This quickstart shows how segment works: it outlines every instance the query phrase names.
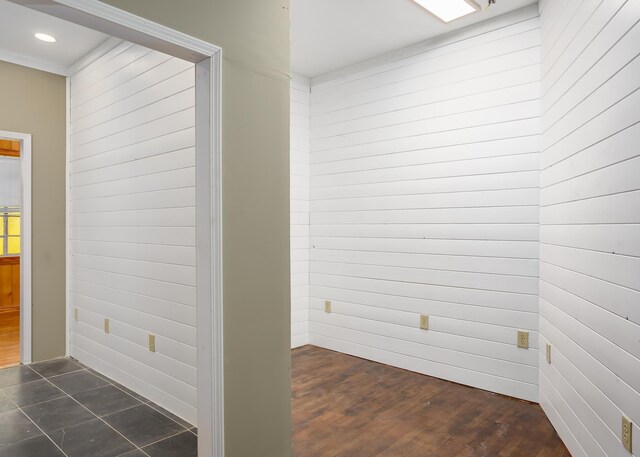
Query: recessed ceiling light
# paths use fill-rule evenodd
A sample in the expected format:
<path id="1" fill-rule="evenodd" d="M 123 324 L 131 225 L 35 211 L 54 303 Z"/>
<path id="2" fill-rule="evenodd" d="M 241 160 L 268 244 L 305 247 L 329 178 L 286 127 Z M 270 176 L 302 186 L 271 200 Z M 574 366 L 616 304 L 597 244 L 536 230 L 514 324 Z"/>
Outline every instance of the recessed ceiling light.
<path id="1" fill-rule="evenodd" d="M 35 38 L 48 43 L 53 43 L 57 41 L 56 38 L 50 35 L 42 33 L 35 33 Z"/>
<path id="2" fill-rule="evenodd" d="M 471 0 L 413 0 L 434 15 L 446 23 L 479 10 L 480 8 L 475 1 Z"/>

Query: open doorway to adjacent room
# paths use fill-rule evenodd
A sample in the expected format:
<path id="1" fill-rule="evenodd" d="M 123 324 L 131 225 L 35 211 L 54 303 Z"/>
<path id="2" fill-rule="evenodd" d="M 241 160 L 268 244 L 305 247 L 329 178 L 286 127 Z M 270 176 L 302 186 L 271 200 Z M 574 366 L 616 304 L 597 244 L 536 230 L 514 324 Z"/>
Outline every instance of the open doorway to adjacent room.
<path id="1" fill-rule="evenodd" d="M 0 266 L 8 270 L 0 279 L 2 329 L 0 349 L 7 347 L 7 369 L 0 351 L 0 422 L 12 425 L 15 432 L 0 435 L 0 449 L 12 455 L 48 455 L 81 456 L 97 454 L 119 455 L 130 452 L 153 455 L 177 448 L 183 456 L 222 454 L 222 333 L 220 279 L 219 126 L 220 48 L 93 0 L 72 2 L 0 0 L 0 25 L 0 84 L 15 110 L 12 115 L 0 115 L 0 185 Z M 34 203 L 32 232 L 29 223 L 31 196 Z M 33 269 L 28 259 L 33 232 Z M 66 420 L 48 420 L 51 411 Z M 8 131 L 30 131 L 29 136 Z M 33 179 L 29 176 L 33 156 Z M 33 270 L 33 287 L 28 281 Z"/>
<path id="2" fill-rule="evenodd" d="M 0 368 L 10 367 L 30 360 L 30 332 L 31 328 L 30 305 L 30 250 L 29 246 L 30 218 L 30 194 L 29 190 L 30 180 L 30 136 L 16 133 L 0 131 Z"/>
<path id="3" fill-rule="evenodd" d="M 485 1 L 445 0 L 292 0 L 291 156 L 291 248 L 292 446 L 295 457 L 338 456 L 508 455 L 513 456 L 570 455 L 538 403 L 539 349 L 546 347 L 538 332 L 539 212 L 540 21 L 536 0 Z"/>

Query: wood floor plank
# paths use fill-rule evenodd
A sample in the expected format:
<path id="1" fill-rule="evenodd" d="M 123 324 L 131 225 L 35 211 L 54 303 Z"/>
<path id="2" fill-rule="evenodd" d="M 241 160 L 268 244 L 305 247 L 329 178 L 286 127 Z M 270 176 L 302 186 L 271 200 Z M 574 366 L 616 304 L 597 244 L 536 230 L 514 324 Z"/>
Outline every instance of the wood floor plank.
<path id="1" fill-rule="evenodd" d="M 0 311 L 0 368 L 16 365 L 20 363 L 20 308 L 12 308 Z"/>
<path id="2" fill-rule="evenodd" d="M 451 457 L 455 456 L 484 457 L 530 457 L 536 455 L 571 456 L 539 406 L 526 402 L 312 346 L 306 346 L 292 350 L 293 457 Z"/>

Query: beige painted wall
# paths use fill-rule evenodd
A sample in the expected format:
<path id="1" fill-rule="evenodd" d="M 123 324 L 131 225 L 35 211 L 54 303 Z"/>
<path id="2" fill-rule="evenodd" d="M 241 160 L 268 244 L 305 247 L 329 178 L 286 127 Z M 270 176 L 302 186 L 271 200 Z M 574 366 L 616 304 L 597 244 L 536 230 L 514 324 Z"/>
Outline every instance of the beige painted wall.
<path id="1" fill-rule="evenodd" d="M 32 330 L 33 360 L 38 361 L 65 355 L 65 153 L 66 131 L 66 82 L 64 77 L 0 61 L 0 130 L 28 133 L 32 135 L 32 280 L 33 325 Z"/>
<path id="2" fill-rule="evenodd" d="M 225 372 L 225 433 L 227 457 L 284 457 L 290 455 L 290 357 L 289 200 L 289 39 L 290 17 L 288 0 L 136 0 L 105 0 L 110 4 L 223 47 L 223 208 Z"/>

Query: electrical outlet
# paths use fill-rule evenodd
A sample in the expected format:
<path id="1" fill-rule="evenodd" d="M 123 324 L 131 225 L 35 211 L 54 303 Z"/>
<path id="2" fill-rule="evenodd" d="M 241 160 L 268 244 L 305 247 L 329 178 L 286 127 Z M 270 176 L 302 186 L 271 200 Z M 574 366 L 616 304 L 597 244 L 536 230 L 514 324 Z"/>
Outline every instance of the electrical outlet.
<path id="1" fill-rule="evenodd" d="M 104 321 L 104 329 L 105 333 L 109 334 L 110 332 L 110 323 L 108 318 L 105 318 Z"/>
<path id="2" fill-rule="evenodd" d="M 546 343 L 546 359 L 548 364 L 551 364 L 551 345 L 548 343 Z"/>
<path id="3" fill-rule="evenodd" d="M 633 425 L 631 421 L 627 418 L 623 416 L 622 419 L 622 434 L 621 438 L 624 448 L 630 453 L 632 453 L 632 435 Z"/>
<path id="4" fill-rule="evenodd" d="M 332 311 L 332 305 L 331 301 L 327 300 L 326 299 L 324 303 L 325 309 L 325 313 L 331 313 Z"/>
<path id="5" fill-rule="evenodd" d="M 428 330 L 429 328 L 429 316 L 427 315 L 421 315 L 420 318 L 420 328 L 424 330 Z"/>
<path id="6" fill-rule="evenodd" d="M 155 335 L 151 334 L 149 334 L 149 351 L 152 352 L 156 352 L 156 346 Z"/>
<path id="7" fill-rule="evenodd" d="M 529 332 L 527 331 L 518 331 L 517 334 L 517 345 L 519 348 L 523 348 L 528 349 L 529 347 Z"/>
<path id="8" fill-rule="evenodd" d="M 74 317 L 75 321 L 79 321 L 79 315 L 78 308 L 74 308 Z"/>

